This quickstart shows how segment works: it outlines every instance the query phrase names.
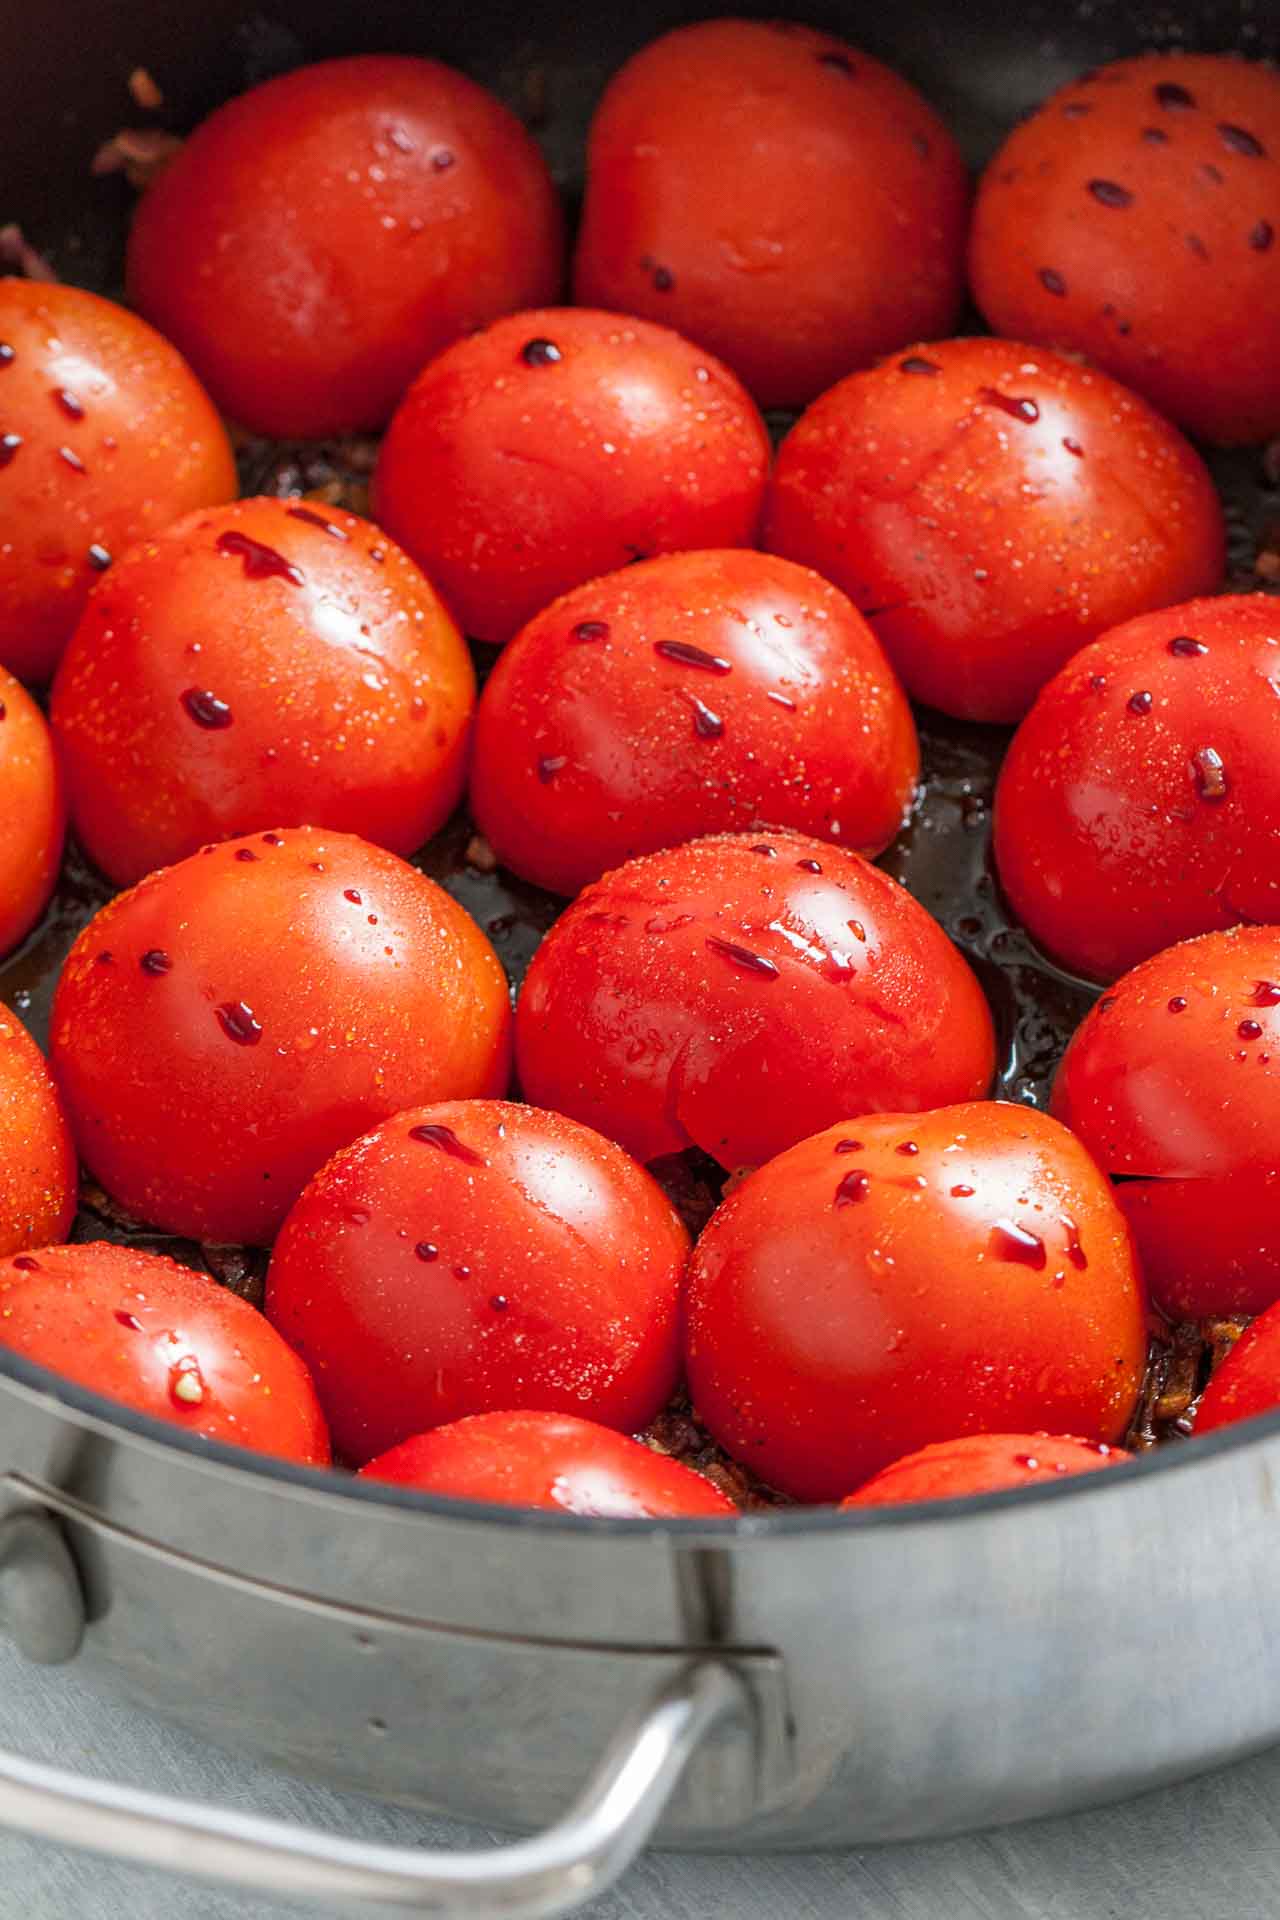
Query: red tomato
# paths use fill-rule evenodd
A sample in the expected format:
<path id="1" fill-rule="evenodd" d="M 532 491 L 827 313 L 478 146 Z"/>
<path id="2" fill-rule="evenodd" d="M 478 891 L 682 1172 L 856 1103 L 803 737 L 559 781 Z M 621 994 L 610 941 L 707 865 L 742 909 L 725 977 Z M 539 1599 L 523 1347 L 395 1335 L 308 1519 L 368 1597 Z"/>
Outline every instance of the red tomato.
<path id="1" fill-rule="evenodd" d="M 913 795 L 920 762 L 911 712 L 873 633 L 844 596 L 814 575 L 773 557 L 744 550 L 667 555 L 582 586 L 533 620 L 506 650 L 486 687 L 478 718 L 470 798 L 476 821 L 504 864 L 538 885 L 569 895 L 629 857 L 715 831 L 777 823 L 877 854 L 899 830 Z"/>
<path id="2" fill-rule="evenodd" d="M 66 807 L 62 773 L 43 714 L 15 678 L 0 667 L 0 957 L 19 944 L 40 918 L 56 885 L 65 833 Z"/>
<path id="3" fill-rule="evenodd" d="M 791 833 L 708 838 L 631 861 L 586 890 L 545 938 L 528 973 L 516 1013 L 519 1078 L 527 1097 L 599 1128 L 643 1161 L 697 1145 L 729 1169 L 759 1164 L 840 1116 L 894 1107 L 916 1109 L 985 1093 L 994 1067 L 990 1012 L 973 975 L 932 918 L 899 884 L 851 852 Z"/>
<path id="4" fill-rule="evenodd" d="M 828 576 L 873 617 L 877 634 L 912 695 L 961 718 L 1006 722 L 1021 718 L 1044 683 L 1083 645 L 1123 619 L 1218 587 L 1225 564 L 1222 509 L 1206 467 L 1177 431 L 1107 377 L 1052 353 L 1003 341 L 976 338 L 928 345 L 842 382 L 805 413 L 781 448 L 766 507 L 764 545 Z"/>
<path id="5" fill-rule="evenodd" d="M 505 1102 L 454 1101 L 405 1111 L 335 1156 L 307 1187 L 280 1230 L 268 1277 L 267 1312 L 284 1337 L 309 1361 L 341 1453 L 359 1463 L 422 1431 L 472 1414 L 514 1407 L 583 1413 L 609 1427 L 640 1428 L 660 1410 L 675 1386 L 678 1352 L 677 1310 L 688 1235 L 657 1184 L 611 1142 L 559 1115 Z"/>
<path id="6" fill-rule="evenodd" d="M 50 1248 L 0 1261 L 0 1345 L 108 1397 L 196 1434 L 310 1465 L 327 1465 L 331 1454 L 322 1413 L 305 1366 L 257 1311 L 212 1279 L 155 1253 L 100 1242 Z"/>
<path id="7" fill-rule="evenodd" d="M 997 790 L 994 844 L 1001 882 L 1017 916 L 1047 951 L 1078 973 L 1106 981 L 1176 940 L 1241 922 L 1280 919 L 1275 852 L 1280 824 L 1280 603 L 1261 594 L 1194 602 L 1129 621 L 1074 657 L 1043 690 L 1008 751 Z"/>
<path id="8" fill-rule="evenodd" d="M 1079 1143 L 1047 1116 L 1019 1106 L 975 1102 L 923 1114 L 873 1114 L 807 1139 L 738 1185 L 705 1230 L 690 1260 L 687 1305 L 687 1372 L 695 1410 L 717 1440 L 768 1483 L 803 1500 L 834 1500 L 905 1454 L 933 1442 L 975 1433 L 1066 1429 L 1111 1444 L 1123 1437 L 1143 1379 L 1148 1341 L 1140 1274 L 1125 1221 L 1102 1174 Z"/>
<path id="9" fill-rule="evenodd" d="M 584 218 L 575 266 L 576 296 L 584 302 L 669 322 L 723 357 L 765 406 L 803 405 L 843 374 L 914 338 L 948 332 L 960 302 L 969 192 L 965 164 L 946 127 L 914 87 L 865 53 L 826 33 L 790 22 L 705 21 L 670 32 L 635 55 L 612 80 L 591 125 Z"/>
<path id="10" fill-rule="evenodd" d="M 118 885 L 191 854 L 207 841 L 265 826 L 310 824 L 358 834 L 405 856 L 415 851 L 447 818 L 461 791 L 475 680 L 466 646 L 444 607 L 417 568 L 371 524 L 338 510 L 256 498 L 192 516 L 125 556 L 92 595 L 55 683 L 51 714 L 65 762 L 73 820 L 84 849 Z"/>
<path id="11" fill-rule="evenodd" d="M 123 549 L 189 511 L 233 499 L 239 487 L 230 442 L 207 395 L 176 350 L 134 314 L 81 288 L 11 278 L 0 279 L 0 634 L 0 664 L 24 680 L 42 682 L 50 678 L 93 584 Z"/>
<path id="12" fill-rule="evenodd" d="M 324 61 L 278 77 L 225 104 L 200 126 L 138 205 L 128 249 L 130 298 L 191 357 L 223 409 L 264 435 L 309 437 L 382 425 L 422 362 L 458 337 L 502 313 L 555 298 L 562 274 L 563 222 L 554 188 L 536 145 L 505 106 L 465 76 L 434 61 L 390 55 Z"/>
<path id="13" fill-rule="evenodd" d="M 373 485 L 377 518 L 428 572 L 469 634 L 501 644 L 561 592 L 648 555 L 688 548 L 746 546 L 755 540 L 770 454 L 765 423 L 729 370 L 666 328 L 595 311 L 553 309 L 516 314 L 449 349 L 423 371 L 400 406 L 382 445 Z"/>
<path id="14" fill-rule="evenodd" d="M 877 1507 L 990 1493 L 1047 1482 L 1112 1466 L 1133 1457 L 1123 1449 L 1100 1442 L 1039 1434 L 977 1434 L 926 1446 L 881 1470 L 862 1487 L 840 1503 L 847 1508 Z"/>
<path id="15" fill-rule="evenodd" d="M 1194 1430 L 1197 1437 L 1243 1420 L 1274 1411 L 1280 1404 L 1280 1305 L 1271 1305 L 1244 1331 L 1212 1376 L 1200 1400 L 1195 1416 Z"/>
<path id="16" fill-rule="evenodd" d="M 62 1239 L 70 1229 L 76 1204 L 77 1172 L 71 1133 L 57 1092 L 40 1051 L 16 1017 L 0 1003 L 0 1258 Z"/>
<path id="17" fill-rule="evenodd" d="M 1280 75 L 1263 63 L 1222 55 L 1160 53 L 1115 62 L 1060 90 L 1010 136 L 983 176 L 972 235 L 971 270 L 975 298 L 995 331 L 1083 351 L 1198 435 L 1222 442 L 1262 440 L 1280 431 Z"/>
<path id="18" fill-rule="evenodd" d="M 309 1178 L 341 1146 L 394 1112 L 425 1099 L 501 1093 L 508 1082 L 510 1013 L 506 982 L 493 949 L 470 917 L 440 888 L 398 858 L 351 836 L 303 829 L 255 835 L 214 847 L 149 877 L 105 907 L 81 934 L 60 977 L 53 1008 L 50 1053 L 83 1156 L 107 1191 L 135 1215 L 166 1230 L 212 1241 L 266 1243 Z"/>
<path id="19" fill-rule="evenodd" d="M 1107 1171 L 1122 1181 L 1116 1194 L 1131 1223 L 1151 1290 L 1171 1318 L 1260 1311 L 1280 1297 L 1280 1176 L 1275 1157 L 1280 1105 L 1280 928 L 1240 928 L 1182 943 L 1152 957 L 1118 980 L 1080 1025 L 1064 1056 L 1053 1090 L 1053 1111 L 1080 1137 Z"/>
<path id="20" fill-rule="evenodd" d="M 419 1434 L 361 1468 L 361 1477 L 394 1483 L 437 1495 L 610 1518 L 654 1518 L 734 1515 L 735 1505 L 699 1473 L 609 1428 L 564 1414 L 526 1411 L 480 1414 Z"/>

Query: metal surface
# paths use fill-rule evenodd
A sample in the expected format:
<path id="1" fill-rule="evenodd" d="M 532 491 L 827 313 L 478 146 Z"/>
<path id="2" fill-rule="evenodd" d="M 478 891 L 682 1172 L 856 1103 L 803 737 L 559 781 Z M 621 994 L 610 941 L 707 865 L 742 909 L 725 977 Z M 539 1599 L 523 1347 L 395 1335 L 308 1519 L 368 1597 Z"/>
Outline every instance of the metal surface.
<path id="1" fill-rule="evenodd" d="M 0 1757 L 0 1819 L 44 1838 L 214 1880 L 247 1884 L 269 1892 L 472 1920 L 552 1920 L 612 1885 L 643 1846 L 701 1741 L 730 1718 L 751 1725 L 750 1695 L 725 1665 L 706 1662 L 688 1667 L 641 1715 L 621 1729 L 582 1793 L 559 1823 L 534 1839 L 470 1854 L 381 1847 L 98 1781 L 13 1757 Z"/>
<path id="2" fill-rule="evenodd" d="M 40 1665 L 59 1665 L 73 1658 L 81 1646 L 86 1619 L 84 1601 L 77 1570 L 58 1524 L 47 1511 L 35 1507 L 12 1509 L 0 1523 L 0 1630 L 28 1660 Z"/>
<path id="3" fill-rule="evenodd" d="M 1276 1513 L 1280 1420 L 1051 1489 L 902 1512 L 789 1514 L 663 1526 L 473 1509 L 259 1461 L 186 1440 L 0 1354 L 0 1515 L 18 1514 L 0 1608 L 39 1658 L 41 1594 L 56 1594 L 44 1657 L 72 1645 L 79 1590 L 88 1624 L 76 1671 L 253 1756 L 387 1797 L 521 1828 L 559 1820 L 591 1754 L 696 1658 L 738 1673 L 753 1702 L 757 1772 L 744 1784 L 741 1738 L 692 1763 L 661 1832 L 682 1845 L 826 1846 L 938 1834 L 1084 1806 L 1239 1756 L 1280 1736 Z M 604 77 L 634 46 L 691 10 L 651 3 L 626 13 L 574 4 L 540 12 L 371 0 L 355 20 L 343 0 L 286 0 L 265 23 L 237 0 L 213 0 L 195 16 L 168 0 L 127 0 L 88 10 L 55 0 L 37 42 L 0 65 L 0 177 L 28 182 L 16 213 L 71 277 L 111 286 L 127 199 L 118 182 L 88 182 L 87 163 L 99 139 L 133 117 L 121 82 L 140 63 L 161 81 L 178 125 L 277 62 L 369 45 L 419 49 L 458 61 L 531 112 L 561 180 L 571 189 L 586 118 Z M 930 92 L 977 161 L 1013 117 L 1081 66 L 1142 45 L 1181 41 L 1259 51 L 1278 28 L 1241 0 L 1177 9 L 1097 0 L 1073 13 L 980 0 L 884 10 L 853 2 L 798 9 L 892 59 Z M 933 803 L 886 860 L 967 946 L 997 1004 L 1008 1093 L 1036 1098 L 1064 1029 L 1084 1002 L 1007 924 L 984 866 L 984 801 L 1001 751 L 998 735 L 927 725 Z M 4 991 L 30 1019 L 74 924 L 95 898 L 74 879 L 53 918 L 4 974 Z M 1271 511 L 1245 455 L 1224 465 L 1237 563 L 1249 549 L 1249 516 Z M 513 889 L 510 958 L 518 964 L 546 907 Z M 484 918 L 499 896 L 455 865 L 446 878 Z M 79 1570 L 69 1586 L 45 1518 L 55 1514 Z M 10 1762 L 12 1793 L 51 1786 Z M 657 1811 L 654 1787 L 636 1797 L 646 1822 Z"/>

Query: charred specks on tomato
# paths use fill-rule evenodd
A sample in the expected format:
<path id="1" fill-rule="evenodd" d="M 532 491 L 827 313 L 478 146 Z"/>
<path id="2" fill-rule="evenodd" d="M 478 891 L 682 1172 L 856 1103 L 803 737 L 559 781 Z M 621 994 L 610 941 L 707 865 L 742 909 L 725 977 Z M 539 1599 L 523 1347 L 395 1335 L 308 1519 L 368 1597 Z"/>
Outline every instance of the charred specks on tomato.
<path id="1" fill-rule="evenodd" d="M 409 1138 L 433 1147 L 466 1164 L 481 1166 L 488 1165 L 485 1157 L 463 1142 L 452 1128 L 442 1123 L 424 1123 L 409 1129 Z"/>
<path id="2" fill-rule="evenodd" d="M 213 731 L 225 730 L 233 724 L 233 715 L 230 705 L 210 690 L 192 687 L 185 690 L 180 697 L 181 703 L 193 721 L 202 728 Z"/>
<path id="3" fill-rule="evenodd" d="M 242 561 L 245 577 L 254 580 L 281 578 L 297 588 L 304 584 L 303 572 L 275 548 L 246 534 L 238 529 L 228 529 L 219 534 L 215 543 L 216 550 L 223 556 L 238 558 Z"/>

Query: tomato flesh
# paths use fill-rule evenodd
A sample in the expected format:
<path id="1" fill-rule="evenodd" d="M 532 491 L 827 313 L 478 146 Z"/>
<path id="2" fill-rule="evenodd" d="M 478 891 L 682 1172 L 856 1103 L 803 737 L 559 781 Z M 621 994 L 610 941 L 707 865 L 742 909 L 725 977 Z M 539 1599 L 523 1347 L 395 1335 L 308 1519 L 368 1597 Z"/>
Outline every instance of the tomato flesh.
<path id="1" fill-rule="evenodd" d="M 286 828 L 227 842 L 152 875 L 102 909 L 78 938 L 60 977 L 51 1018 L 51 1057 L 84 1159 L 108 1193 L 139 1218 L 169 1231 L 211 1241 L 266 1244 L 306 1182 L 335 1150 L 390 1114 L 426 1098 L 502 1093 L 508 1078 L 510 1014 L 506 982 L 492 946 L 444 890 L 394 856 L 352 836 Z"/>
<path id="2" fill-rule="evenodd" d="M 93 860 L 118 884 L 127 885 L 215 840 L 259 828 L 308 824 L 358 834 L 407 857 L 448 818 L 462 787 L 475 677 L 461 635 L 421 572 L 377 528 L 349 513 L 283 500 L 253 499 L 190 516 L 123 557 L 92 594 L 54 684 L 51 715 L 64 760 L 76 833 Z"/>
<path id="3" fill-rule="evenodd" d="M 1034 1109 L 973 1102 L 928 1113 L 867 1115 L 802 1141 L 738 1185 L 701 1236 L 689 1264 L 685 1361 L 694 1408 L 716 1439 L 767 1483 L 804 1501 L 837 1500 L 909 1451 L 976 1432 L 1067 1431 L 1111 1445 L 1122 1439 L 1136 1403 L 1148 1353 L 1144 1293 L 1130 1234 L 1103 1174 L 1067 1130 Z"/>
<path id="4" fill-rule="evenodd" d="M 664 327 L 587 309 L 553 309 L 515 314 L 449 349 L 424 369 L 397 411 L 380 451 L 374 485 L 376 517 L 422 566 L 473 638 L 503 644 L 554 598 L 586 581 L 649 556 L 683 549 L 750 546 L 756 537 L 770 452 L 765 423 L 736 378 L 708 354 Z"/>
<path id="5" fill-rule="evenodd" d="M 1053 1482 L 1057 1478 L 1088 1473 L 1119 1463 L 1132 1457 L 1121 1447 L 1042 1433 L 1028 1434 L 980 1434 L 929 1445 L 889 1465 L 841 1503 L 845 1508 L 867 1508 L 970 1496 Z"/>
<path id="6" fill-rule="evenodd" d="M 843 595 L 808 571 L 759 553 L 722 551 L 663 556 L 579 587 L 533 619 L 505 650 L 485 689 L 478 717 L 470 796 L 475 819 L 504 865 L 537 884 L 570 895 L 630 857 L 713 832 L 773 824 L 830 839 L 870 855 L 880 852 L 901 827 L 920 770 L 916 735 L 908 704 L 871 630 Z"/>
<path id="7" fill-rule="evenodd" d="M 554 1412 L 481 1413 L 416 1436 L 366 1464 L 360 1476 L 450 1497 L 611 1518 L 720 1517 L 737 1512 L 732 1502 L 704 1477 L 676 1461 L 596 1423 Z"/>
<path id="8" fill-rule="evenodd" d="M 134 313 L 78 287 L 0 277 L 0 616 L 0 664 L 25 682 L 42 683 L 50 679 L 93 586 L 129 546 L 196 508 L 233 500 L 239 487 L 230 442 L 210 400 L 177 350 Z"/>
<path id="9" fill-rule="evenodd" d="M 527 1097 L 593 1125 L 643 1161 L 697 1146 L 730 1169 L 756 1165 L 839 1117 L 888 1107 L 921 1108 L 985 1093 L 995 1065 L 991 1016 L 974 976 L 938 926 L 902 887 L 854 853 L 795 834 L 716 836 L 634 860 L 585 890 L 545 938 L 527 975 L 517 1009 L 518 1077 Z"/>
<path id="10" fill-rule="evenodd" d="M 306 1188 L 283 1225 L 269 1270 L 266 1312 L 310 1364 L 339 1450 L 353 1462 L 365 1461 L 429 1427 L 513 1407 L 584 1415 L 606 1426 L 638 1430 L 658 1412 L 674 1388 L 678 1353 L 677 1308 L 688 1236 L 658 1185 L 611 1142 L 559 1115 L 505 1102 L 461 1100 L 405 1111 L 335 1156 Z"/>
<path id="11" fill-rule="evenodd" d="M 266 82 L 225 103 L 198 127 L 138 204 L 129 241 L 127 275 L 130 298 L 189 358 L 229 416 L 262 435 L 313 437 L 382 426 L 414 375 L 433 353 L 500 314 L 556 297 L 562 269 L 563 217 L 544 161 L 529 135 L 495 97 L 463 75 L 433 60 L 376 55 L 318 62 Z"/>
<path id="12" fill-rule="evenodd" d="M 1264 440 L 1280 431 L 1280 208 L 1273 177 L 1280 146 L 1280 76 L 1262 61 L 1173 51 L 1113 62 L 1061 89 L 1015 130 L 988 166 L 978 195 L 971 240 L 971 278 L 975 299 L 996 332 L 1082 352 L 1200 437 L 1226 443 Z"/>
<path id="13" fill-rule="evenodd" d="M 308 1465 L 327 1465 L 331 1454 L 323 1418 L 305 1366 L 256 1310 L 213 1280 L 156 1253 L 99 1242 L 46 1248 L 0 1261 L 0 1345 L 81 1384 L 189 1432 Z"/>
<path id="14" fill-rule="evenodd" d="M 70 1231 L 77 1196 L 77 1167 L 71 1132 L 58 1093 L 38 1047 L 14 1014 L 0 1004 L 0 1258 L 60 1240 Z"/>
<path id="15" fill-rule="evenodd" d="M 1124 619 L 1218 588 L 1224 568 L 1224 516 L 1208 470 L 1190 445 L 1143 401 L 1102 374 L 1049 351 L 990 338 L 924 344 L 840 383 L 811 407 L 783 443 L 770 484 L 763 545 L 832 579 L 866 614 L 913 698 L 965 719 L 1010 723 L 1021 718 L 1044 683 L 1085 644 Z"/>

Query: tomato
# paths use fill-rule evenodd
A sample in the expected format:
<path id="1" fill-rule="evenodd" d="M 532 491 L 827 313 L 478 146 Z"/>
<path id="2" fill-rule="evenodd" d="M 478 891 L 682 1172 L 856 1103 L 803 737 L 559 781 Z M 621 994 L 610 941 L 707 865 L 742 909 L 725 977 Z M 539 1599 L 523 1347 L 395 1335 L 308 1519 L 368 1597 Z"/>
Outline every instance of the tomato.
<path id="1" fill-rule="evenodd" d="M 460 793 L 475 684 L 469 654 L 451 618 L 419 570 L 372 525 L 347 513 L 273 499 L 254 499 L 191 516 L 123 557 L 92 595 L 54 685 L 51 715 L 64 758 L 76 833 L 89 855 L 119 885 L 194 852 L 204 843 L 262 826 L 310 824 L 359 834 L 404 856 L 414 852 L 447 818 Z"/>
<path id="2" fill-rule="evenodd" d="M 1039 1434 L 977 1434 L 926 1446 L 881 1470 L 840 1504 L 847 1508 L 876 1507 L 984 1494 L 1052 1482 L 1055 1478 L 1087 1473 L 1117 1464 L 1132 1457 L 1123 1449 L 1100 1442 Z"/>
<path id="3" fill-rule="evenodd" d="M 949 331 L 961 298 L 969 190 L 965 164 L 948 130 L 915 88 L 866 53 L 827 33 L 789 22 L 705 21 L 670 32 L 639 52 L 614 76 L 594 117 L 589 137 L 586 200 L 574 273 L 578 300 L 667 322 L 722 356 L 766 407 L 803 405 L 843 374 L 912 339 Z"/>
<path id="4" fill-rule="evenodd" d="M 0 1258 L 62 1239 L 70 1229 L 76 1205 L 77 1171 L 71 1132 L 56 1089 L 38 1047 L 14 1015 L 0 1003 Z"/>
<path id="5" fill-rule="evenodd" d="M 335 1156 L 307 1187 L 280 1230 L 268 1277 L 267 1313 L 312 1368 L 338 1447 L 352 1461 L 363 1461 L 426 1429 L 472 1414 L 514 1407 L 582 1413 L 611 1428 L 640 1428 L 660 1410 L 676 1384 L 678 1294 L 689 1237 L 657 1184 L 611 1142 L 559 1115 L 503 1101 L 450 1101 L 403 1112 Z"/>
<path id="6" fill-rule="evenodd" d="M 0 634 L 0 664 L 25 681 L 42 682 L 50 678 L 93 584 L 126 547 L 197 507 L 233 500 L 239 487 L 230 443 L 211 402 L 178 352 L 138 316 L 81 288 L 0 277 Z"/>
<path id="7" fill-rule="evenodd" d="M 1275 1145 L 1280 1119 L 1280 928 L 1243 927 L 1183 942 L 1148 959 L 1120 979 L 1086 1016 L 1067 1049 L 1053 1088 L 1053 1110 L 1121 1184 L 1116 1195 L 1130 1220 L 1151 1290 L 1164 1310 L 1175 1318 L 1260 1311 L 1280 1297 L 1280 1182 Z"/>
<path id="8" fill-rule="evenodd" d="M 501 1093 L 508 1082 L 510 1013 L 506 983 L 497 957 L 476 924 L 438 886 L 394 856 L 351 836 L 300 828 L 224 842 L 151 876 L 101 909 L 75 943 L 57 986 L 52 1016 L 51 1057 L 83 1156 L 104 1188 L 128 1210 L 161 1229 L 211 1241 L 266 1243 L 307 1181 L 336 1149 L 407 1105 L 435 1098 Z"/>
<path id="9" fill-rule="evenodd" d="M 977 202 L 971 249 L 972 286 L 979 305 L 996 332 L 1080 350 L 1203 438 L 1225 442 L 1262 440 L 1280 431 L 1280 76 L 1265 64 L 1233 57 L 1174 52 L 1116 61 L 1060 90 L 1013 133 L 986 170 Z"/>
<path id="10" fill-rule="evenodd" d="M 1050 953 L 1075 972 L 1108 981 L 1172 942 L 1201 932 L 1280 917 L 1274 851 L 1280 829 L 1280 603 L 1261 594 L 1194 602 L 1129 621 L 1078 654 L 1048 683 L 1013 740 L 997 788 L 993 839 L 1001 882 L 1018 918 Z"/>
<path id="11" fill-rule="evenodd" d="M 689 1262 L 686 1367 L 694 1408 L 718 1442 L 772 1486 L 804 1500 L 832 1500 L 922 1445 L 975 1433 L 1065 1430 L 1108 1444 L 1121 1440 L 1138 1398 L 1148 1350 L 1142 1284 L 1129 1233 L 1104 1177 L 1079 1142 L 1048 1116 L 1019 1106 L 972 1102 L 924 1114 L 875 1114 L 807 1139 L 738 1184 L 703 1233 Z"/>
<path id="12" fill-rule="evenodd" d="M 424 369 L 401 404 L 382 445 L 374 480 L 375 516 L 425 569 L 472 637 L 502 644 L 558 594 L 648 555 L 687 548 L 746 546 L 755 541 L 770 453 L 765 425 L 746 392 L 727 369 L 668 329 L 606 313 L 552 308 L 514 315 L 453 346 Z"/>
<path id="13" fill-rule="evenodd" d="M 478 718 L 470 798 L 475 819 L 505 866 L 543 887 L 569 895 L 629 857 L 718 830 L 776 823 L 878 853 L 898 832 L 914 793 L 920 762 L 910 709 L 870 628 L 843 595 L 813 574 L 770 556 L 743 550 L 666 555 L 580 587 L 534 619 L 505 651 L 487 685 Z"/>
<path id="14" fill-rule="evenodd" d="M 312 437 L 382 425 L 422 362 L 453 340 L 504 312 L 556 298 L 562 272 L 563 219 L 549 174 L 534 142 L 499 100 L 461 74 L 432 60 L 378 55 L 320 62 L 275 78 L 220 107 L 198 128 L 139 203 L 128 248 L 128 287 L 138 308 L 187 353 L 226 413 L 263 435 Z"/>
<path id="15" fill-rule="evenodd" d="M 797 834 L 770 833 L 713 837 L 633 860 L 586 890 L 547 935 L 533 960 L 517 1008 L 517 1072 L 527 1097 L 597 1127 L 643 1161 L 698 1146 L 730 1170 L 758 1164 L 835 1119 L 890 1107 L 917 1109 L 981 1095 L 992 1080 L 994 1047 L 990 1014 L 973 974 L 931 917 L 900 885 L 853 853 Z"/>
<path id="16" fill-rule="evenodd" d="M 1198 1437 L 1239 1421 L 1272 1412 L 1280 1405 L 1280 1305 L 1273 1304 L 1256 1318 L 1237 1341 L 1214 1372 L 1202 1396 L 1195 1415 L 1194 1433 Z"/>
<path id="17" fill-rule="evenodd" d="M 65 832 L 66 810 L 63 776 L 43 714 L 17 680 L 0 667 L 0 957 L 18 945 L 43 914 L 57 881 Z"/>
<path id="18" fill-rule="evenodd" d="M 331 1457 L 324 1420 L 305 1366 L 258 1311 L 208 1277 L 155 1253 L 99 1242 L 50 1248 L 0 1261 L 0 1345 L 99 1393 L 194 1433 L 309 1465 L 326 1465 Z"/>
<path id="19" fill-rule="evenodd" d="M 1044 683 L 1082 646 L 1122 620 L 1218 587 L 1224 567 L 1223 515 L 1208 469 L 1175 429 L 1109 378 L 1057 355 L 1004 341 L 973 338 L 924 346 L 840 383 L 807 411 L 781 447 L 766 506 L 764 546 L 822 572 L 870 615 L 887 654 L 914 697 L 965 719 L 1008 722 L 1021 718 Z"/>
<path id="20" fill-rule="evenodd" d="M 732 1501 L 697 1472 L 609 1428 L 564 1414 L 527 1411 L 481 1413 L 418 1435 L 367 1463 L 360 1476 L 450 1497 L 612 1518 L 731 1516 L 737 1511 Z"/>

